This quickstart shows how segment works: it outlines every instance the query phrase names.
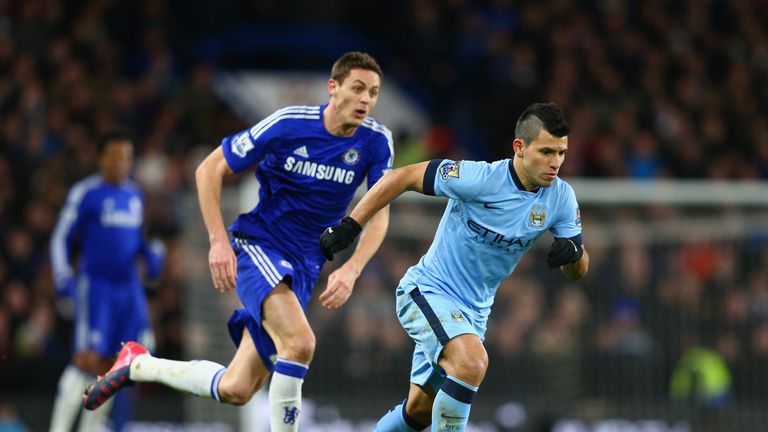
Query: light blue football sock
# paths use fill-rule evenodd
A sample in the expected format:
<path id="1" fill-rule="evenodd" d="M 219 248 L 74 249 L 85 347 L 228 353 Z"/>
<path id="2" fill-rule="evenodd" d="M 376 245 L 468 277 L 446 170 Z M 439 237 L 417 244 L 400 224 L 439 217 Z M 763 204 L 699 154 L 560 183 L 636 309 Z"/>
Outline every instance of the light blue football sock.
<path id="1" fill-rule="evenodd" d="M 405 410 L 406 401 L 403 401 L 392 409 L 380 419 L 375 428 L 374 432 L 418 432 L 426 428 L 428 425 L 422 425 L 410 417 Z"/>
<path id="2" fill-rule="evenodd" d="M 452 376 L 448 376 L 441 386 L 434 400 L 432 412 L 432 431 L 464 431 L 467 424 L 472 402 L 478 388 L 470 385 Z"/>

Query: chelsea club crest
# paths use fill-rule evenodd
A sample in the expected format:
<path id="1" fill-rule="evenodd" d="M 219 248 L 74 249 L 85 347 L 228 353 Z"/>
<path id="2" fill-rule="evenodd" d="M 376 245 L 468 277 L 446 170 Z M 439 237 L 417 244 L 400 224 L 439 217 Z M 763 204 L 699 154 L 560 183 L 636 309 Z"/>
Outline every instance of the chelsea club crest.
<path id="1" fill-rule="evenodd" d="M 348 165 L 353 165 L 359 162 L 360 158 L 359 150 L 355 148 L 351 148 L 345 152 L 342 158 L 344 163 Z"/>

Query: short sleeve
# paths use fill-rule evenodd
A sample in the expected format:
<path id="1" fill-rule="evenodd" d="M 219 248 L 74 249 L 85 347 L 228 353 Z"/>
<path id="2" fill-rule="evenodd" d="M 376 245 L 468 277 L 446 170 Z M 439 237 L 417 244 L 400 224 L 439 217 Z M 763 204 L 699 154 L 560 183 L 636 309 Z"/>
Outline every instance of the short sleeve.
<path id="1" fill-rule="evenodd" d="M 373 154 L 374 161 L 368 171 L 367 176 L 367 184 L 369 189 L 387 172 L 391 170 L 392 168 L 394 157 L 394 149 L 392 135 L 389 130 L 384 129 L 383 135 Z"/>
<path id="2" fill-rule="evenodd" d="M 229 166 L 235 173 L 240 172 L 261 161 L 269 150 L 271 142 L 281 133 L 282 127 L 280 121 L 280 117 L 275 118 L 275 113 L 271 116 L 266 118 L 249 129 L 224 138 L 221 143 L 224 156 Z"/>
<path id="3" fill-rule="evenodd" d="M 558 217 L 550 229 L 554 237 L 565 238 L 571 238 L 581 234 L 582 230 L 582 225 L 580 212 L 574 191 L 570 185 L 564 183 L 558 198 L 561 204 L 559 207 Z"/>
<path id="4" fill-rule="evenodd" d="M 476 197 L 483 188 L 485 181 L 491 173 L 490 165 L 486 162 L 470 161 L 456 161 L 445 159 L 441 161 L 437 160 L 431 162 L 428 166 L 427 171 L 430 175 L 425 177 L 425 182 L 424 190 L 433 192 L 434 195 L 441 196 L 464 201 L 469 201 Z M 429 188 L 430 179 L 426 177 L 432 177 L 431 183 L 434 188 Z"/>

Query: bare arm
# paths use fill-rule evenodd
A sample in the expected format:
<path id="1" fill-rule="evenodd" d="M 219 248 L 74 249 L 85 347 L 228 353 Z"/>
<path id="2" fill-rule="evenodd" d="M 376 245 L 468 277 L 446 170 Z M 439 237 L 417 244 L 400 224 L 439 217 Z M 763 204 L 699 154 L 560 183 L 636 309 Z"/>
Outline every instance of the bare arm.
<path id="1" fill-rule="evenodd" d="M 388 229 L 389 217 L 389 206 L 387 205 L 375 214 L 362 231 L 357 247 L 354 253 L 344 265 L 349 266 L 359 274 L 381 245 Z"/>
<path id="2" fill-rule="evenodd" d="M 587 274 L 589 265 L 589 256 L 584 246 L 582 245 L 583 253 L 580 259 L 574 262 L 564 265 L 560 267 L 561 272 L 565 275 L 568 280 L 577 280 L 583 278 Z"/>
<path id="3" fill-rule="evenodd" d="M 351 294 L 354 283 L 365 265 L 379 247 L 387 230 L 389 218 L 388 204 L 406 190 L 423 191 L 423 179 L 429 162 L 422 162 L 393 170 L 383 176 L 365 195 L 352 211 L 349 217 L 345 217 L 338 226 L 327 228 L 320 238 L 320 246 L 327 259 L 333 260 L 333 254 L 351 245 L 363 225 L 362 237 L 354 254 L 343 266 L 329 276 L 327 289 L 320 296 L 323 306 L 333 308 L 343 305 Z"/>
<path id="4" fill-rule="evenodd" d="M 405 166 L 389 172 L 382 177 L 364 196 L 362 200 L 358 203 L 349 216 L 362 226 L 366 224 L 378 211 L 386 206 L 397 197 L 404 192 L 410 190 L 423 193 L 423 180 L 429 161 Z"/>
<path id="5" fill-rule="evenodd" d="M 347 262 L 329 276 L 326 288 L 319 297 L 322 305 L 327 308 L 337 308 L 346 303 L 353 290 L 355 281 L 360 275 L 363 269 L 381 245 L 387 231 L 389 220 L 389 206 L 385 206 L 382 210 L 378 211 L 366 225 L 361 234 L 356 250 Z"/>
<path id="6" fill-rule="evenodd" d="M 235 288 L 236 267 L 236 258 L 230 245 L 221 210 L 221 197 L 223 177 L 234 174 L 224 158 L 222 149 L 218 147 L 208 155 L 198 167 L 196 171 L 196 182 L 200 207 L 211 245 L 209 253 L 209 264 L 214 287 L 221 291 L 227 291 Z"/>

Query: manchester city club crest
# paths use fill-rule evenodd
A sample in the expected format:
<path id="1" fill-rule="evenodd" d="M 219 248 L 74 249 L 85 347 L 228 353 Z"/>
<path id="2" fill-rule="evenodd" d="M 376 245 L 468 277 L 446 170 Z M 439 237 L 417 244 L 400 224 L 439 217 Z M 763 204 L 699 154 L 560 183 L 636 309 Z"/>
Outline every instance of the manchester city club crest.
<path id="1" fill-rule="evenodd" d="M 452 320 L 457 322 L 461 322 L 465 321 L 464 316 L 462 312 L 458 310 L 451 310 L 450 313 Z"/>
<path id="2" fill-rule="evenodd" d="M 355 148 L 351 148 L 344 153 L 343 158 L 343 162 L 348 165 L 353 165 L 358 163 L 360 159 L 360 157 L 359 150 Z"/>
<path id="3" fill-rule="evenodd" d="M 528 227 L 539 228 L 544 227 L 546 220 L 546 209 L 542 206 L 536 205 L 533 206 L 529 215 L 528 222 Z"/>

